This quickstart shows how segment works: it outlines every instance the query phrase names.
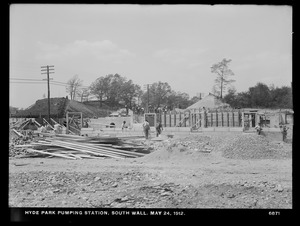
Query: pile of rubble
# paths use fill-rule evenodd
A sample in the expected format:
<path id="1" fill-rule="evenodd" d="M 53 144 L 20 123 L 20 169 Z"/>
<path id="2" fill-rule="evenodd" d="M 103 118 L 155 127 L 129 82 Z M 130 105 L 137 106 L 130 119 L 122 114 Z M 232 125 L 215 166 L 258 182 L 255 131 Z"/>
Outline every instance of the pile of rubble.
<path id="1" fill-rule="evenodd" d="M 219 151 L 222 151 L 224 157 L 228 158 L 237 159 L 271 159 L 288 158 L 292 158 L 292 152 L 290 148 L 285 148 L 284 146 L 285 144 L 281 142 L 275 143 L 271 142 L 266 138 L 264 136 L 260 136 L 256 134 L 239 134 L 228 141 L 219 147 Z"/>
<path id="2" fill-rule="evenodd" d="M 9 148 L 9 157 L 21 156 L 26 154 L 29 152 L 25 149 L 27 148 L 16 148 L 17 145 L 25 145 L 31 143 L 32 139 L 33 138 L 27 137 L 14 137 L 10 139 Z"/>

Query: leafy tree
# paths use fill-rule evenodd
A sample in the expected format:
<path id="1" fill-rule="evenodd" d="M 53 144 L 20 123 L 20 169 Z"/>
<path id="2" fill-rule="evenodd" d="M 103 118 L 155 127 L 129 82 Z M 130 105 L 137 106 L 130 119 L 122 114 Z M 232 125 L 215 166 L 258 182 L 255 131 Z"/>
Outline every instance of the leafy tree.
<path id="1" fill-rule="evenodd" d="M 228 93 L 224 96 L 224 102 L 228 104 L 232 107 L 234 108 L 238 107 L 237 100 L 236 101 L 237 97 L 236 90 L 233 86 L 232 88 L 228 89 Z"/>
<path id="2" fill-rule="evenodd" d="M 226 89 L 227 85 L 230 84 L 236 80 L 230 79 L 229 80 L 229 76 L 233 76 L 234 74 L 230 68 L 229 70 L 229 64 L 232 60 L 230 59 L 228 60 L 224 58 L 221 62 L 214 64 L 213 64 L 211 68 L 211 72 L 217 75 L 217 77 L 215 80 L 215 84 L 214 88 L 215 90 L 220 92 L 220 98 L 223 98 L 223 94 Z"/>
<path id="3" fill-rule="evenodd" d="M 285 86 L 280 87 L 282 88 L 274 88 L 274 86 L 270 86 L 271 104 L 272 107 L 283 108 L 293 108 L 292 97 L 292 91 L 291 87 Z"/>
<path id="4" fill-rule="evenodd" d="M 107 76 L 109 78 L 110 82 L 108 88 L 109 88 L 107 94 L 107 101 L 110 106 L 117 106 L 122 99 L 121 96 L 122 96 L 123 86 L 126 81 L 126 78 L 121 76 L 122 75 L 117 74 L 113 75 L 111 74 Z"/>
<path id="5" fill-rule="evenodd" d="M 196 96 L 192 97 L 189 101 L 189 106 L 199 101 L 200 99 L 200 97 L 199 96 Z"/>
<path id="6" fill-rule="evenodd" d="M 80 86 L 82 86 L 82 83 L 83 81 L 79 79 L 78 75 L 74 75 L 70 80 L 68 80 L 66 88 L 66 92 L 70 95 L 70 99 L 73 100 L 74 100 L 76 96 L 78 93 Z"/>
<path id="7" fill-rule="evenodd" d="M 112 107 L 119 107 L 121 102 L 122 102 L 130 108 L 132 108 L 133 103 L 135 98 L 139 98 L 141 95 L 141 86 L 134 84 L 132 80 L 128 80 L 124 77 L 118 74 L 110 74 L 108 75 L 99 77 L 91 84 L 90 89 L 90 93 L 98 97 L 100 103 L 100 107 L 102 107 L 102 102 L 106 101 L 106 104 Z"/>
<path id="8" fill-rule="evenodd" d="M 256 86 L 252 87 L 249 88 L 249 93 L 251 97 L 251 107 L 270 107 L 271 97 L 270 91 L 267 85 L 259 82 Z"/>
<path id="9" fill-rule="evenodd" d="M 246 108 L 251 107 L 251 97 L 249 92 L 241 92 L 236 95 L 236 107 L 239 108 Z"/>
<path id="10" fill-rule="evenodd" d="M 99 99 L 100 103 L 100 107 L 102 107 L 102 104 L 103 100 L 107 98 L 110 86 L 110 77 L 108 74 L 106 77 L 102 76 L 96 79 L 90 86 L 90 93 L 94 95 Z"/>
<path id="11" fill-rule="evenodd" d="M 141 88 L 140 86 L 133 83 L 132 80 L 128 80 L 123 84 L 121 94 L 121 98 L 125 103 L 125 105 L 129 106 L 130 110 L 131 108 L 132 110 L 134 99 L 139 97 L 141 94 Z"/>
<path id="12" fill-rule="evenodd" d="M 162 82 L 161 81 L 154 83 L 150 86 L 149 91 L 149 95 L 146 91 L 142 97 L 142 102 L 144 106 L 146 106 L 148 102 L 148 94 L 149 96 L 149 105 L 150 105 L 155 108 L 157 108 L 163 105 L 166 105 L 168 95 L 170 95 L 172 90 L 171 89 L 170 85 L 166 82 Z"/>
<path id="13" fill-rule="evenodd" d="M 167 105 L 169 109 L 180 108 L 180 109 L 184 109 L 190 106 L 189 95 L 186 93 L 184 93 L 172 91 L 170 95 L 167 98 Z"/>
<path id="14" fill-rule="evenodd" d="M 82 88 L 80 91 L 80 102 L 87 101 L 90 94 L 90 90 L 87 88 Z"/>

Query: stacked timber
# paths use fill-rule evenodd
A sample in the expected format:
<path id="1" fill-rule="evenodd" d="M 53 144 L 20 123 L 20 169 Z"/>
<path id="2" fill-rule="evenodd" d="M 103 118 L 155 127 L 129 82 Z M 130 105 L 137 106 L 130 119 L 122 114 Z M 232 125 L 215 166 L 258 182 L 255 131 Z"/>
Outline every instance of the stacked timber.
<path id="1" fill-rule="evenodd" d="M 15 148 L 26 148 L 26 150 L 29 154 L 23 157 L 41 157 L 45 156 L 52 157 L 59 157 L 69 159 L 73 159 L 94 158 L 98 159 L 109 158 L 115 158 L 120 159 L 141 157 L 145 155 L 142 151 L 147 150 L 147 147 L 143 145 L 128 142 L 128 140 L 124 140 L 120 138 L 108 136 L 94 137 L 85 137 L 74 135 L 53 134 L 49 134 L 45 133 L 43 138 L 29 144 L 21 145 L 15 145 L 14 149 Z"/>

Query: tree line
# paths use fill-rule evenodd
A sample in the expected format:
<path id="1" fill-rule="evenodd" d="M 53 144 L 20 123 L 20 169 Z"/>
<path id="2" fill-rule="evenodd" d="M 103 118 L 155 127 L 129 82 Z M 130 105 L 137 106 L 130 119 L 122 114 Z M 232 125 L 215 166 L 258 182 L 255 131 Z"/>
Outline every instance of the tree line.
<path id="1" fill-rule="evenodd" d="M 292 88 L 287 86 L 278 87 L 274 87 L 274 85 L 267 86 L 266 84 L 259 82 L 254 86 L 249 88 L 248 91 L 242 92 L 237 93 L 235 88 L 229 89 L 227 94 L 224 97 L 224 102 L 228 103 L 231 107 L 236 108 L 278 108 L 283 108 L 291 109 L 293 108 L 292 93 Z"/>
<path id="2" fill-rule="evenodd" d="M 117 74 L 107 74 L 109 75 L 99 77 L 89 86 L 83 88 L 81 79 L 76 75 L 71 78 L 67 83 L 66 90 L 71 99 L 78 100 L 82 102 L 88 100 L 92 96 L 96 97 L 99 102 L 100 107 L 106 106 L 114 108 L 126 107 L 130 109 L 134 109 L 138 111 L 145 111 L 148 107 L 148 111 L 153 112 L 160 110 L 172 110 L 176 108 L 184 109 L 200 100 L 200 97 L 194 96 L 191 99 L 187 93 L 174 91 L 168 83 L 159 81 L 149 85 L 143 89 L 140 85 L 134 84 L 132 80 Z M 250 87 L 248 91 L 237 93 L 232 83 L 236 81 L 230 78 L 235 75 L 229 67 L 229 63 L 233 60 L 224 58 L 221 62 L 213 64 L 211 68 L 211 73 L 216 76 L 214 85 L 212 89 L 213 94 L 220 98 L 223 102 L 227 103 L 233 108 L 292 108 L 292 92 L 291 87 L 284 86 L 275 88 L 274 85 L 268 86 L 260 81 L 255 87 Z"/>
<path id="3" fill-rule="evenodd" d="M 91 96 L 96 97 L 99 102 L 99 107 L 103 107 L 103 105 L 114 108 L 117 107 L 127 107 L 130 109 L 135 109 L 138 111 L 144 111 L 148 107 L 149 111 L 154 112 L 158 110 L 172 110 L 175 108 L 179 108 L 184 109 L 200 99 L 196 96 L 190 99 L 189 95 L 186 93 L 178 92 L 172 89 L 168 83 L 159 81 L 149 85 L 149 89 L 142 89 L 142 87 L 136 84 L 134 84 L 132 80 L 117 74 L 107 74 L 109 75 L 99 77 L 87 88 L 82 88 L 82 80 L 76 75 L 71 78 L 67 83 L 66 90 L 72 100 L 77 100 L 83 102 L 88 101 Z"/>

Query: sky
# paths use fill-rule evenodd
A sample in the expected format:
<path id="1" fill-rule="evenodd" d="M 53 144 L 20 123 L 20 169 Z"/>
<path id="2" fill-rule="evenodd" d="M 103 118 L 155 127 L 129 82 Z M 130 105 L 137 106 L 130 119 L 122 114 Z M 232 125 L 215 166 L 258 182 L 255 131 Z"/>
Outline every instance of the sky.
<path id="1" fill-rule="evenodd" d="M 9 52 L 10 106 L 21 108 L 27 108 L 37 100 L 47 97 L 47 90 L 46 75 L 42 74 L 41 66 L 53 65 L 54 73 L 49 75 L 51 79 L 50 90 L 51 97 L 64 97 L 68 95 L 64 84 L 75 75 L 79 76 L 84 86 L 88 86 L 99 77 L 117 73 L 141 86 L 159 81 L 168 83 L 174 91 L 188 93 L 191 98 L 201 93 L 206 95 L 212 91 L 216 75 L 211 72 L 211 66 L 225 58 L 232 60 L 228 67 L 236 74 L 231 78 L 237 80 L 232 84 L 238 92 L 243 92 L 260 82 L 277 87 L 292 85 L 292 6 L 252 5 L 141 5 L 80 4 L 11 4 L 10 8 L 9 33 Z"/>

